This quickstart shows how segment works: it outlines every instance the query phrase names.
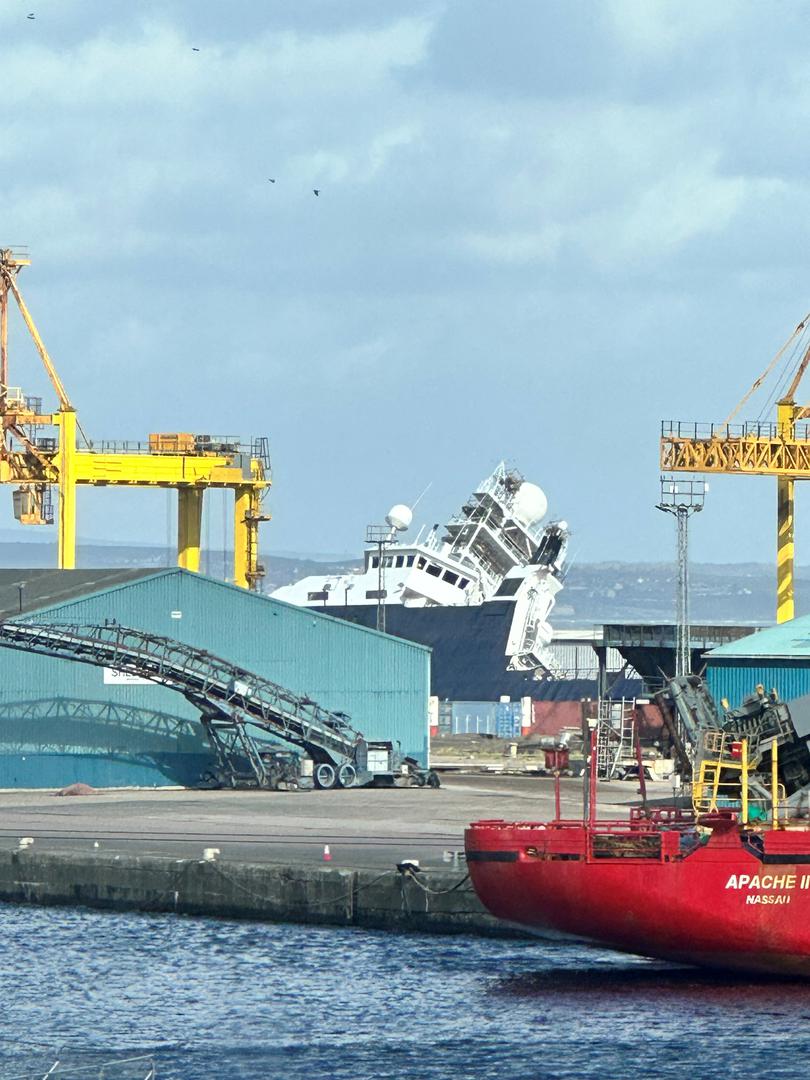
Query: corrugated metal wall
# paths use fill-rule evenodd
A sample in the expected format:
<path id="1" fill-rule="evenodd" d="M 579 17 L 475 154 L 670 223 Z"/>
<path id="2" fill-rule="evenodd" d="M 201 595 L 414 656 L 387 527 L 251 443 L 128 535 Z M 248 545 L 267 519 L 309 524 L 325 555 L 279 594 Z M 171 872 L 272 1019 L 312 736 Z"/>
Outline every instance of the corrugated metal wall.
<path id="1" fill-rule="evenodd" d="M 757 684 L 763 684 L 767 690 L 775 688 L 782 699 L 789 702 L 810 692 L 810 663 L 781 663 L 777 660 L 763 661 L 759 659 L 739 659 L 732 664 L 708 663 L 706 679 L 711 694 L 718 702 L 724 698 L 728 700 L 732 708 L 738 706 L 744 699 L 752 694 Z"/>
<path id="2" fill-rule="evenodd" d="M 598 658 L 592 644 L 571 643 L 560 641 L 553 641 L 548 647 L 551 654 L 565 675 L 567 679 L 585 679 L 596 680 L 598 676 Z M 607 671 L 616 672 L 621 670 L 625 662 L 617 648 L 607 648 L 606 659 Z"/>
<path id="3" fill-rule="evenodd" d="M 217 654 L 333 709 L 348 712 L 354 725 L 372 739 L 390 739 L 401 744 L 402 751 L 427 763 L 430 650 L 305 609 L 301 609 L 180 570 L 168 570 L 135 582 L 51 608 L 32 617 L 36 620 L 99 623 L 107 619 L 174 638 Z M 25 719 L 32 700 L 62 699 L 78 703 L 114 701 L 143 711 L 145 733 L 155 712 L 196 720 L 196 711 L 178 694 L 155 685 L 105 685 L 100 668 L 0 649 L 0 786 L 54 786 L 81 779 L 96 786 L 189 783 L 198 777 L 207 750 L 200 737 L 179 735 L 172 746 L 155 747 L 131 724 L 106 729 L 104 748 L 81 746 L 74 731 L 70 749 L 64 747 L 63 724 L 47 715 Z M 85 727 L 85 739 L 92 739 L 92 726 Z M 75 757 L 92 750 L 91 759 Z"/>

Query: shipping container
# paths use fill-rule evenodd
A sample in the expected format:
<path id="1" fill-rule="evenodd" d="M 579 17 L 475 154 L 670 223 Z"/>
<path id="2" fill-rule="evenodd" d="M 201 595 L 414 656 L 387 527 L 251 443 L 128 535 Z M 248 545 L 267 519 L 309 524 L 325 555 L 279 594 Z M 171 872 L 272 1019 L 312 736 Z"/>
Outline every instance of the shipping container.
<path id="1" fill-rule="evenodd" d="M 452 734 L 487 734 L 494 735 L 496 728 L 496 702 L 473 702 L 461 701 L 452 703 Z"/>
<path id="2" fill-rule="evenodd" d="M 509 739 L 520 737 L 522 725 L 522 715 L 523 711 L 521 701 L 515 702 L 500 702 L 496 704 L 495 727 L 495 733 L 498 738 Z"/>

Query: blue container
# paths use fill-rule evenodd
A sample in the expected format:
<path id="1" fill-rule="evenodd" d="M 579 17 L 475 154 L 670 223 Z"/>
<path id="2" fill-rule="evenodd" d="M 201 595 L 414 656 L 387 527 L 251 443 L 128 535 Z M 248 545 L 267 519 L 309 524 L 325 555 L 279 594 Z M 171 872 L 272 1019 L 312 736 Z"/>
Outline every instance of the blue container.
<path id="1" fill-rule="evenodd" d="M 498 738 L 511 739 L 520 736 L 522 723 L 522 708 L 520 702 L 499 702 L 496 706 L 495 734 Z"/>
<path id="2" fill-rule="evenodd" d="M 462 702 L 453 702 L 452 711 L 452 734 L 495 734 L 496 726 L 496 704 L 491 702 Z"/>

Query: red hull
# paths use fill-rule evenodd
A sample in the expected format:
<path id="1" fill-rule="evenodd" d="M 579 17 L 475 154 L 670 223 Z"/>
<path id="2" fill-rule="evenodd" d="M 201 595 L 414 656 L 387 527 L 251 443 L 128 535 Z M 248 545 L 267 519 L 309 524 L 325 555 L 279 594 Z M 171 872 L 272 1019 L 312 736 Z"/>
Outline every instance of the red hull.
<path id="1" fill-rule="evenodd" d="M 482 901 L 495 916 L 541 931 L 588 940 L 631 953 L 706 966 L 770 973 L 810 976 L 810 830 L 742 830 L 730 819 L 717 819 L 706 843 L 689 824 L 672 821 L 669 825 L 635 822 L 586 825 L 572 822 L 532 823 L 478 822 L 466 831 L 466 849 L 471 880 Z"/>

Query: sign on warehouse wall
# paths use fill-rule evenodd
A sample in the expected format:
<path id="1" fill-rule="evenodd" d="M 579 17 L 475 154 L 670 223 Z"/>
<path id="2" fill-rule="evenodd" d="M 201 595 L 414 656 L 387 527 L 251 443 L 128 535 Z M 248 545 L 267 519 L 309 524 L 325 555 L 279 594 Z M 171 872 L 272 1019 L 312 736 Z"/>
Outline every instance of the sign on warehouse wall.
<path id="1" fill-rule="evenodd" d="M 151 680 L 126 672 L 121 671 L 107 667 L 103 667 L 103 681 L 104 685 L 155 685 Z"/>

